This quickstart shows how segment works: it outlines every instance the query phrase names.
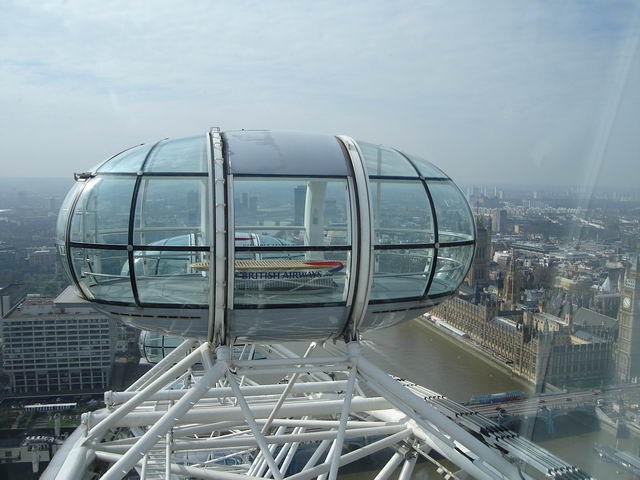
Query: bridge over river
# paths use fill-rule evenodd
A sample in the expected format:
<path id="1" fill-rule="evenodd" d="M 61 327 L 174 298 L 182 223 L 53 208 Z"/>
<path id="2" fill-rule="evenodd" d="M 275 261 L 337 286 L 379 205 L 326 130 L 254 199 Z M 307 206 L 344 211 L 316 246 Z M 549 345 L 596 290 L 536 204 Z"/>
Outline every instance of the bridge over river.
<path id="1" fill-rule="evenodd" d="M 543 435 L 547 437 L 556 434 L 558 429 L 562 430 L 562 425 L 583 425 L 586 429 L 597 424 L 597 416 L 595 408 L 599 400 L 609 403 L 614 399 L 627 394 L 640 392 L 640 384 L 621 384 L 602 390 L 589 390 L 538 395 L 519 400 L 479 405 L 468 405 L 469 409 L 495 421 L 502 426 L 524 433 L 528 437 Z"/>
<path id="2" fill-rule="evenodd" d="M 598 400 L 610 401 L 623 395 L 640 391 L 640 384 L 630 384 L 615 385 L 601 390 L 589 390 L 569 392 L 561 392 L 549 394 L 533 395 L 521 400 L 505 401 L 498 403 L 487 404 L 467 405 L 471 409 L 486 417 L 494 418 L 507 415 L 512 416 L 526 416 L 538 414 L 542 410 L 554 411 L 558 414 L 579 410 L 584 411 L 591 411 L 596 405 Z"/>

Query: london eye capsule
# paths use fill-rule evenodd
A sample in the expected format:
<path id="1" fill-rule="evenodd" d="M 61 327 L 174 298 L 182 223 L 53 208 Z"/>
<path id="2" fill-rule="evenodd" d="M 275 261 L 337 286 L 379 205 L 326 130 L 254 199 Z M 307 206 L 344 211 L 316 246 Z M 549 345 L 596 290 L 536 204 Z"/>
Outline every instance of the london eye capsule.
<path id="1" fill-rule="evenodd" d="M 118 154 L 85 173 L 76 174 L 76 183 L 65 199 L 58 218 L 57 240 L 62 262 L 79 295 L 95 304 L 96 308 L 138 328 L 159 333 L 212 340 L 219 343 L 308 340 L 338 338 L 389 326 L 415 317 L 452 295 L 467 273 L 474 253 L 475 229 L 472 215 L 464 196 L 447 175 L 427 161 L 391 148 L 337 136 L 265 131 L 213 131 L 206 134 L 137 146 Z"/>

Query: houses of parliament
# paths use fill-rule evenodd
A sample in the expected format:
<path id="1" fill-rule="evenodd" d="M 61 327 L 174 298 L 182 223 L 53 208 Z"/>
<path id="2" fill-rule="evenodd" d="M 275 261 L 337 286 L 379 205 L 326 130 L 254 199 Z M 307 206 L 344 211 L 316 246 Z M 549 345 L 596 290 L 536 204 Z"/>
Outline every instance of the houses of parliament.
<path id="1" fill-rule="evenodd" d="M 606 262 L 605 267 L 609 267 L 605 281 L 598 285 L 589 285 L 571 272 L 585 270 L 584 262 L 574 269 L 568 260 L 559 261 L 537 251 L 515 244 L 503 253 L 496 254 L 497 245 L 491 241 L 491 218 L 479 215 L 477 219 L 477 245 L 473 264 L 457 296 L 432 309 L 432 315 L 465 333 L 486 352 L 505 364 L 516 374 L 534 384 L 538 393 L 551 386 L 562 388 L 570 386 L 589 388 L 608 383 L 621 383 L 640 380 L 640 254 L 619 263 Z"/>

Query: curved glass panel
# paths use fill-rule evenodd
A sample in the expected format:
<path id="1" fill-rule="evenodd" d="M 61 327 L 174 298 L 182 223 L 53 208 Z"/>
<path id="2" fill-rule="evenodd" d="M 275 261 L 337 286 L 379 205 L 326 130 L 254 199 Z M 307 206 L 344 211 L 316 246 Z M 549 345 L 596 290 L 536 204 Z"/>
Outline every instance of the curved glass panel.
<path id="1" fill-rule="evenodd" d="M 418 173 L 407 160 L 407 159 L 395 151 L 386 147 L 376 145 L 366 142 L 356 141 L 364 157 L 369 176 L 389 176 L 418 177 Z"/>
<path id="2" fill-rule="evenodd" d="M 412 155 L 407 154 L 403 152 L 413 163 L 419 171 L 421 176 L 429 178 L 447 178 L 449 177 L 445 174 L 438 168 L 434 165 L 428 161 L 422 158 Z"/>
<path id="3" fill-rule="evenodd" d="M 434 242 L 434 231 L 430 205 L 426 191 L 421 181 L 395 181 L 370 179 L 370 186 L 373 209 L 373 221 L 376 245 L 417 244 Z"/>
<path id="4" fill-rule="evenodd" d="M 185 242 L 179 245 L 208 245 L 208 209 L 209 201 L 206 177 L 149 177 L 143 176 L 141 183 L 136 204 L 134 228 L 134 244 L 139 245 L 157 244 L 182 235 Z"/>
<path id="5" fill-rule="evenodd" d="M 233 187 L 236 246 L 279 246 L 294 245 L 317 246 L 351 245 L 349 200 L 346 180 L 336 179 L 310 179 L 300 178 L 292 179 L 263 177 L 261 178 L 235 178 Z M 267 239 L 266 244 L 261 243 L 261 239 Z"/>
<path id="6" fill-rule="evenodd" d="M 147 346 L 145 346 L 143 352 L 145 359 L 150 363 L 158 363 L 165 357 L 164 351 L 162 348 Z"/>
<path id="7" fill-rule="evenodd" d="M 134 147 L 121 153 L 105 163 L 97 171 L 100 173 L 110 172 L 119 173 L 135 173 L 141 170 L 144 161 L 147 155 L 153 146 L 153 144 L 146 144 Z"/>
<path id="8" fill-rule="evenodd" d="M 140 352 L 146 359 L 150 363 L 157 363 L 171 353 L 177 347 L 185 341 L 185 337 L 174 335 L 166 335 L 155 332 L 143 330 L 140 334 L 138 344 Z M 237 344 L 232 346 L 232 357 L 235 359 L 248 359 L 252 351 L 251 359 L 263 359 L 267 357 L 253 350 L 247 344 Z"/>
<path id="9" fill-rule="evenodd" d="M 196 136 L 166 141 L 161 142 L 153 151 L 144 169 L 147 172 L 208 172 L 206 138 L 205 134 Z"/>
<path id="10" fill-rule="evenodd" d="M 84 182 L 75 182 L 73 186 L 64 199 L 59 211 L 56 223 L 56 240 L 59 242 L 65 242 L 66 228 L 70 209 L 76 195 L 80 189 L 84 186 Z"/>
<path id="11" fill-rule="evenodd" d="M 260 252 L 236 252 L 235 267 L 235 305 L 311 304 L 345 302 L 347 293 L 350 265 L 350 252 L 342 251 L 304 252 L 298 251 L 265 253 Z"/>
<path id="12" fill-rule="evenodd" d="M 226 141 L 230 172 L 234 174 L 275 175 L 292 175 L 345 176 L 349 175 L 348 161 L 345 157 L 339 140 L 333 136 L 302 133 L 266 131 L 237 131 L 222 133 Z"/>
<path id="13" fill-rule="evenodd" d="M 436 267 L 436 271 L 429 292 L 430 296 L 431 295 L 454 291 L 462 281 L 472 260 L 473 252 L 473 245 L 465 245 L 463 246 L 447 247 L 439 249 Z"/>
<path id="14" fill-rule="evenodd" d="M 467 203 L 463 195 L 452 181 L 436 181 L 427 183 L 435 206 L 438 221 L 439 243 L 473 240 L 474 236 L 474 228 L 473 219 Z"/>
<path id="15" fill-rule="evenodd" d="M 87 243 L 104 244 L 127 244 L 129 219 L 132 196 L 135 184 L 135 177 L 98 176 L 88 180 L 73 213 L 71 229 L 71 241 Z"/>
<path id="16" fill-rule="evenodd" d="M 370 295 L 370 300 L 387 300 L 422 296 L 426 288 L 430 273 L 433 255 L 433 249 L 385 249 L 375 251 L 374 260 L 374 270 Z"/>
<path id="17" fill-rule="evenodd" d="M 209 252 L 142 251 L 135 251 L 134 256 L 134 270 L 139 299 L 142 304 L 207 305 L 209 292 Z M 123 274 L 128 273 L 128 266 L 122 269 Z"/>
<path id="18" fill-rule="evenodd" d="M 66 249 L 64 244 L 58 243 L 57 248 L 57 256 L 60 263 L 66 275 L 66 277 L 70 282 L 74 278 L 72 277 L 67 258 L 66 253 Z"/>
<path id="19" fill-rule="evenodd" d="M 71 253 L 74 271 L 81 287 L 87 297 L 99 300 L 133 303 L 134 300 L 128 273 L 123 272 L 123 267 L 127 265 L 128 257 L 126 250 L 107 250 L 71 247 Z"/>

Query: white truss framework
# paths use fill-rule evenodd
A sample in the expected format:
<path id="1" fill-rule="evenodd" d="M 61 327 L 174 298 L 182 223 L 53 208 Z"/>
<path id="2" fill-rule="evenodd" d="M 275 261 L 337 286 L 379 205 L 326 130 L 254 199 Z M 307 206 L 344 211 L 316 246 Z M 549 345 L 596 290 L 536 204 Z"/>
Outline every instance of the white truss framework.
<path id="1" fill-rule="evenodd" d="M 85 479 L 119 480 L 135 469 L 141 479 L 198 479 L 231 480 L 262 478 L 297 480 L 311 479 L 336 480 L 340 468 L 371 455 L 387 455 L 387 459 L 374 480 L 386 480 L 400 468 L 399 480 L 409 479 L 419 457 L 435 464 L 438 472 L 448 478 L 461 480 L 471 477 L 480 479 L 589 478 L 546 452 L 557 464 L 552 471 L 532 448 L 530 454 L 539 464 L 499 447 L 499 439 L 484 441 L 469 433 L 474 425 L 454 420 L 464 408 L 424 388 L 394 379 L 362 356 L 359 342 L 347 343 L 345 352 L 332 345 L 311 344 L 303 356 L 297 355 L 281 345 L 246 345 L 237 359 L 232 356 L 232 348 L 219 346 L 214 353 L 210 344 L 187 340 L 123 392 L 105 393 L 106 409 L 83 415 L 81 425 L 67 441 L 42 478 L 46 480 Z M 448 460 L 447 467 L 434 458 L 434 452 Z M 476 415 L 476 425 L 491 422 Z M 253 360 L 256 352 L 267 358 Z M 534 471 L 524 473 L 528 464 Z"/>

